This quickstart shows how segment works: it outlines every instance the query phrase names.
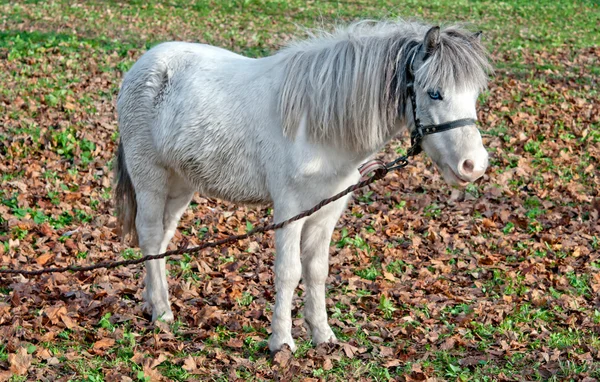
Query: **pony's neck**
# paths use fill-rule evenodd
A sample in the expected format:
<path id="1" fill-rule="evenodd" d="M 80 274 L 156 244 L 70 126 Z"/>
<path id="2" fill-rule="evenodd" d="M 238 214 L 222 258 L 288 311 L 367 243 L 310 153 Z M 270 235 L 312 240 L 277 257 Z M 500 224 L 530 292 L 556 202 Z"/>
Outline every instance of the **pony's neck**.
<path id="1" fill-rule="evenodd" d="M 305 45 L 289 48 L 281 53 L 284 72 L 278 98 L 284 134 L 292 139 L 296 138 L 302 117 L 306 119 L 306 135 L 312 143 L 326 145 L 355 153 L 372 153 L 380 149 L 400 131 L 395 121 L 398 116 L 399 96 L 398 91 L 404 87 L 397 79 L 398 64 L 404 65 L 405 60 L 397 57 L 403 57 L 412 44 L 406 39 L 385 38 L 378 34 L 367 33 L 363 36 L 359 34 L 357 38 L 322 40 L 313 41 L 314 46 Z M 397 33 L 390 33 L 394 38 Z"/>

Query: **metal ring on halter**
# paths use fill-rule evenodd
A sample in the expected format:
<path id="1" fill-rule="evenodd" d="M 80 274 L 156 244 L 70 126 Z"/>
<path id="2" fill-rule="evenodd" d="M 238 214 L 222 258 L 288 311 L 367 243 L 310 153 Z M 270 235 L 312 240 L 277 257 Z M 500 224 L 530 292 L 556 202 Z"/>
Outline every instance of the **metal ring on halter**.
<path id="1" fill-rule="evenodd" d="M 386 164 L 386 167 L 388 171 L 392 171 L 398 169 L 406 167 L 408 164 L 408 157 L 406 156 L 401 156 L 395 160 Z"/>

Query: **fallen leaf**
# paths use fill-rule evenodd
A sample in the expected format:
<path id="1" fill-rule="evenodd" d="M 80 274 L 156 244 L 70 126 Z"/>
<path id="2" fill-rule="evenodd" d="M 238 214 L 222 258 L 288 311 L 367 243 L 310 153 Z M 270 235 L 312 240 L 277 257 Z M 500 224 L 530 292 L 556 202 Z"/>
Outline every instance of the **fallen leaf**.
<path id="1" fill-rule="evenodd" d="M 188 356 L 185 360 L 183 365 L 182 368 L 187 371 L 190 372 L 192 372 L 196 370 L 197 369 L 197 365 L 193 357 L 192 356 Z"/>
<path id="2" fill-rule="evenodd" d="M 0 382 L 4 382 L 8 381 L 13 377 L 13 373 L 10 371 L 6 371 L 2 370 L 4 371 L 0 371 Z"/>
<path id="3" fill-rule="evenodd" d="M 144 363 L 143 369 L 143 373 L 145 377 L 149 378 L 150 382 L 159 382 L 164 380 L 164 378 L 160 372 L 150 366 L 150 362 L 149 361 Z"/>
<path id="4" fill-rule="evenodd" d="M 229 347 L 236 348 L 242 348 L 244 344 L 241 338 L 232 338 L 225 344 Z"/>
<path id="5" fill-rule="evenodd" d="M 99 340 L 94 343 L 93 348 L 95 350 L 103 350 L 111 347 L 115 344 L 115 340 L 112 338 L 107 338 L 107 337 Z"/>
<path id="6" fill-rule="evenodd" d="M 26 375 L 28 371 L 31 364 L 33 358 L 32 355 L 28 354 L 26 347 L 20 347 L 16 353 L 10 354 L 8 356 L 8 360 L 10 367 L 10 371 L 18 375 Z"/>
<path id="7" fill-rule="evenodd" d="M 38 265 L 42 266 L 48 262 L 54 255 L 51 253 L 45 253 L 36 258 L 36 263 L 37 261 Z"/>
<path id="8" fill-rule="evenodd" d="M 287 345 L 284 345 L 282 349 L 276 352 L 273 359 L 273 364 L 278 366 L 281 368 L 285 368 L 289 363 L 293 355 L 292 355 L 291 351 Z"/>
<path id="9" fill-rule="evenodd" d="M 446 339 L 442 345 L 440 345 L 440 349 L 443 350 L 448 350 L 453 349 L 457 341 L 456 340 L 454 337 L 450 337 Z"/>

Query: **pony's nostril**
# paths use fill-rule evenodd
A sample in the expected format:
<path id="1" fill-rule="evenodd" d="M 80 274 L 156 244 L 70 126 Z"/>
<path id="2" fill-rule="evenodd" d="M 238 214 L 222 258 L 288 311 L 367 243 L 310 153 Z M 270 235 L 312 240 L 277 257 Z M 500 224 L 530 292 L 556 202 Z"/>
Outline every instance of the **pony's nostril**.
<path id="1" fill-rule="evenodd" d="M 462 172 L 469 175 L 473 173 L 475 166 L 474 162 L 470 159 L 468 159 L 464 161 L 462 165 Z"/>

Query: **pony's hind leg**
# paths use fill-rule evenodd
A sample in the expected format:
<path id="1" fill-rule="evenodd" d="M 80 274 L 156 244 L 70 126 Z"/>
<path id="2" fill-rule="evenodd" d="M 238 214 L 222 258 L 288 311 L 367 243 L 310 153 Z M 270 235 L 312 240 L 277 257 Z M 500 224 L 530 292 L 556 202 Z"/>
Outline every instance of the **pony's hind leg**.
<path id="1" fill-rule="evenodd" d="M 159 201 L 157 192 L 152 193 L 156 203 L 151 206 L 146 206 L 156 218 L 148 227 L 145 233 L 156 235 L 145 239 L 147 244 L 142 248 L 142 240 L 140 236 L 140 247 L 145 255 L 165 252 L 177 228 L 178 222 L 192 198 L 194 191 L 179 177 L 172 173 L 168 177 Z M 144 296 L 147 306 L 152 313 L 152 320 L 161 319 L 172 322 L 174 316 L 170 307 L 166 269 L 166 259 L 161 259 L 146 262 L 146 283 Z M 138 227 L 138 236 L 141 233 Z M 160 221 L 160 232 L 158 225 Z"/>
<path id="2" fill-rule="evenodd" d="M 305 306 L 304 310 L 305 322 L 310 332 L 314 344 L 336 341 L 336 337 L 328 324 L 326 306 L 325 285 L 329 269 L 329 250 L 331 237 L 337 221 L 346 205 L 348 196 L 330 205 L 325 207 L 307 220 L 303 228 L 301 245 L 302 255 L 302 276 L 305 287 Z"/>
<path id="3" fill-rule="evenodd" d="M 164 236 L 160 248 L 161 253 L 166 251 L 171 240 L 175 233 L 179 221 L 193 197 L 194 189 L 178 175 L 173 172 L 169 178 L 169 188 L 168 197 L 165 205 L 163 217 Z"/>
<path id="4" fill-rule="evenodd" d="M 163 215 L 167 199 L 166 176 L 154 177 L 156 182 L 150 187 L 136 187 L 137 212 L 136 217 L 136 227 L 139 245 L 143 255 L 155 255 L 159 253 L 164 234 Z M 166 320 L 174 319 L 170 308 L 168 298 L 168 291 L 166 275 L 165 259 L 146 261 L 145 289 L 143 294 L 145 305 L 145 309 L 151 311 L 153 320 L 161 317 Z M 155 176 L 157 172 L 153 172 Z"/>

